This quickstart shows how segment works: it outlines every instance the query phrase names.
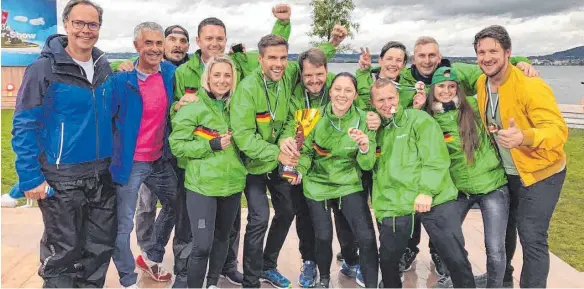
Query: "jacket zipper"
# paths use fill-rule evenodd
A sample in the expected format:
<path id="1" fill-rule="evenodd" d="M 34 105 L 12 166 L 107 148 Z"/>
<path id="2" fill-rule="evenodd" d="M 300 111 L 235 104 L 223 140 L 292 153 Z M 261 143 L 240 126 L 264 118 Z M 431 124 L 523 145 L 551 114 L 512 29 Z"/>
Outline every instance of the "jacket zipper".
<path id="1" fill-rule="evenodd" d="M 59 167 L 59 165 L 61 160 L 64 143 L 64 122 L 61 122 L 61 131 L 60 140 L 59 151 L 58 156 L 56 162 L 57 170 Z"/>
<path id="2" fill-rule="evenodd" d="M 96 130 L 95 134 L 96 136 L 96 161 L 99 160 L 99 127 L 97 109 L 97 103 L 95 93 L 95 86 L 92 79 L 92 81 L 90 81 L 91 85 L 93 100 L 94 108 L 93 106 L 94 111 L 94 115 Z M 96 61 L 94 61 L 94 76 L 97 66 L 97 64 L 101 58 L 106 54 L 104 53 L 98 57 Z M 98 173 L 97 168 L 94 168 L 95 172 L 95 177 L 97 178 L 98 177 Z M 104 96 L 105 94 L 105 89 L 103 92 Z M 104 82 L 105 84 L 105 79 Z"/>

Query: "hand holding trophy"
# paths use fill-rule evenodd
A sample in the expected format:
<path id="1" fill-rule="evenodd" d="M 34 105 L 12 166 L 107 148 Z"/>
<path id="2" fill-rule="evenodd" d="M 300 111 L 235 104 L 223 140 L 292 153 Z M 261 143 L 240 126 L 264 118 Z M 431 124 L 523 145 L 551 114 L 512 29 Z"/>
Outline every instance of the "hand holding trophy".
<path id="1" fill-rule="evenodd" d="M 316 124 L 320 118 L 320 111 L 317 109 L 304 109 L 302 110 L 298 110 L 295 112 L 294 119 L 296 127 L 296 136 L 295 140 L 297 152 L 300 152 L 306 136 L 313 130 Z M 295 167 L 284 165 L 280 165 L 279 169 L 279 173 L 282 178 L 290 180 L 295 180 L 298 178 L 299 174 Z"/>

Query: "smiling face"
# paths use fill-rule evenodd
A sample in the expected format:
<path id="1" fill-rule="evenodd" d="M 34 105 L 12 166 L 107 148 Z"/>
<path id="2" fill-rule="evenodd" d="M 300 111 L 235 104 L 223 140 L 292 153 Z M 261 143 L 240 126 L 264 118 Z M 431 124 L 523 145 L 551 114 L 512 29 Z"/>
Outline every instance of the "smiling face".
<path id="1" fill-rule="evenodd" d="M 321 92 L 325 84 L 327 76 L 327 70 L 324 65 L 318 66 L 312 64 L 307 60 L 303 60 L 302 76 L 302 80 L 304 85 L 311 94 L 317 94 Z"/>
<path id="2" fill-rule="evenodd" d="M 431 77 L 438 67 L 442 60 L 439 50 L 438 45 L 435 43 L 418 44 L 414 50 L 414 56 L 413 63 L 421 74 L 425 77 Z"/>
<path id="3" fill-rule="evenodd" d="M 233 70 L 230 64 L 222 62 L 218 62 L 213 65 L 209 74 L 208 82 L 209 88 L 215 96 L 223 96 L 227 94 L 232 87 L 234 79 Z"/>
<path id="4" fill-rule="evenodd" d="M 163 57 L 164 49 L 164 39 L 162 31 L 155 31 L 147 29 L 143 29 L 140 34 L 139 38 L 134 41 L 135 48 L 139 54 L 139 59 L 149 66 L 153 67 L 159 65 Z"/>
<path id="5" fill-rule="evenodd" d="M 511 49 L 506 50 L 501 46 L 499 42 L 492 38 L 487 37 L 480 40 L 477 45 L 477 62 L 481 69 L 485 75 L 492 78 L 503 72 L 506 68 L 511 54 Z"/>
<path id="6" fill-rule="evenodd" d="M 86 51 L 92 49 L 97 41 L 98 41 L 100 25 L 99 20 L 99 13 L 93 6 L 84 4 L 78 4 L 73 7 L 69 15 L 68 19 L 65 20 L 64 25 L 68 40 L 68 44 L 74 51 Z"/>
<path id="7" fill-rule="evenodd" d="M 333 112 L 339 112 L 343 113 L 349 110 L 357 96 L 357 92 L 355 86 L 353 82 L 349 77 L 342 76 L 335 79 L 331 86 L 329 94 L 330 94 L 332 109 L 333 107 Z"/>
<path id="8" fill-rule="evenodd" d="M 276 45 L 270 46 L 264 48 L 263 55 L 262 56 L 261 52 L 258 58 L 263 72 L 270 80 L 275 81 L 279 81 L 282 77 L 285 69 L 287 65 L 288 53 L 287 49 L 285 45 Z"/>
<path id="9" fill-rule="evenodd" d="M 217 25 L 206 25 L 201 28 L 199 36 L 196 38 L 197 44 L 201 50 L 201 54 L 203 59 L 207 59 L 210 57 L 219 55 L 224 53 L 227 40 L 226 37 L 226 33 L 225 29 L 221 26 Z"/>
<path id="10" fill-rule="evenodd" d="M 398 48 L 391 48 L 387 50 L 383 57 L 379 59 L 379 63 L 381 67 L 380 73 L 382 77 L 391 79 L 395 80 L 401 71 L 405 66 L 405 52 Z"/>
<path id="11" fill-rule="evenodd" d="M 399 94 L 395 86 L 389 84 L 382 87 L 373 87 L 371 95 L 371 100 L 372 104 L 376 109 L 379 114 L 383 117 L 387 118 L 391 118 L 397 109 L 399 102 Z"/>
<path id="12" fill-rule="evenodd" d="M 435 101 L 437 101 L 443 103 L 447 103 L 451 101 L 455 98 L 457 94 L 457 90 L 458 86 L 456 82 L 448 80 L 449 81 L 445 81 L 435 84 L 434 87 L 434 95 Z"/>

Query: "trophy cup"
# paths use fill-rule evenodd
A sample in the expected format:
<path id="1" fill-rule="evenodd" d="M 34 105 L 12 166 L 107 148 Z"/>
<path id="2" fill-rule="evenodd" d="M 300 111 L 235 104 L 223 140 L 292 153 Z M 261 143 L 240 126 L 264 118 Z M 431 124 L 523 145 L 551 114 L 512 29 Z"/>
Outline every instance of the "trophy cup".
<path id="1" fill-rule="evenodd" d="M 317 109 L 303 109 L 295 111 L 294 119 L 296 127 L 296 138 L 297 150 L 300 151 L 302 147 L 305 138 L 314 128 L 317 123 L 320 119 L 320 111 Z M 289 166 L 285 166 L 280 164 L 280 176 L 285 179 L 289 179 L 293 180 L 298 177 L 298 173 L 295 167 Z"/>

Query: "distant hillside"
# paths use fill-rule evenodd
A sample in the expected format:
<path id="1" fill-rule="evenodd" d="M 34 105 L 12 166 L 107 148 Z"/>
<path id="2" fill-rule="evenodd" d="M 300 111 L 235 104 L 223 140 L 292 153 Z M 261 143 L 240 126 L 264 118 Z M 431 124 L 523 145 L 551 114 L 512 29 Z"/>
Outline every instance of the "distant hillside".
<path id="1" fill-rule="evenodd" d="M 535 56 L 532 58 L 578 58 L 583 59 L 584 57 L 584 46 L 581 46 L 573 48 L 564 51 L 556 52 L 552 54 L 541 56 Z"/>
<path id="2" fill-rule="evenodd" d="M 547 55 L 539 56 L 529 56 L 535 65 L 584 65 L 584 46 L 577 47 Z M 338 54 L 329 62 L 338 63 L 354 63 L 358 62 L 360 54 L 354 53 L 356 54 Z M 117 53 L 105 53 L 109 60 L 128 59 L 137 56 L 137 53 Z M 452 57 L 446 56 L 444 57 L 454 62 L 476 63 L 476 57 Z M 290 54 L 289 56 L 290 60 L 297 60 L 299 54 Z M 377 64 L 379 55 L 372 55 L 372 62 Z"/>

